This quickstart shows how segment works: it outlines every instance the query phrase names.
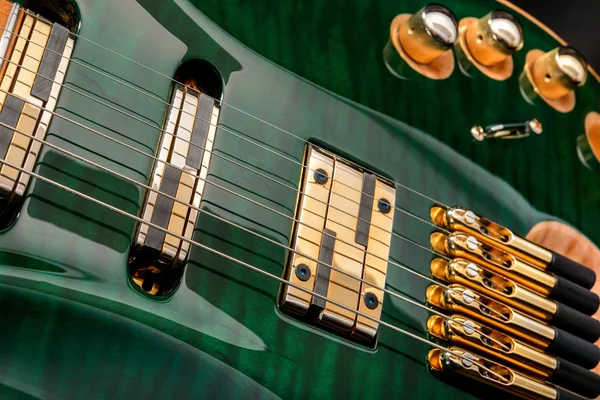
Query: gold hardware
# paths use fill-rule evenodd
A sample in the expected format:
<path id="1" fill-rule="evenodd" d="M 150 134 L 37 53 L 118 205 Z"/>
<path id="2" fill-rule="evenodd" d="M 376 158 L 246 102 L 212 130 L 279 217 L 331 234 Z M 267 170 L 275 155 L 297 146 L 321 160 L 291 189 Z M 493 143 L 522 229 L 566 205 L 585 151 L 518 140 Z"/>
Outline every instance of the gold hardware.
<path id="1" fill-rule="evenodd" d="M 480 19 L 469 17 L 462 18 L 459 23 L 459 36 L 454 47 L 456 52 L 459 67 L 465 75 L 470 76 L 477 71 L 492 79 L 502 81 L 507 79 L 512 75 L 514 68 L 512 54 L 523 47 L 523 31 L 521 25 L 513 15 L 504 11 L 493 11 Z"/>
<path id="2" fill-rule="evenodd" d="M 505 276 L 526 287 L 536 292 L 545 296 L 549 295 L 556 284 L 556 278 L 552 275 L 535 268 L 527 264 L 504 251 L 478 240 L 473 236 L 460 232 L 455 232 L 448 235 L 438 232 L 434 232 L 430 237 L 431 244 L 435 250 L 442 252 L 454 258 L 463 258 L 481 265 L 490 270 Z"/>
<path id="3" fill-rule="evenodd" d="M 544 102 L 559 112 L 567 113 L 574 109 L 576 102 L 576 98 L 574 89 L 584 85 L 587 79 L 588 67 L 587 62 L 579 52 L 570 46 L 561 46 L 547 53 L 537 49 L 530 50 L 526 55 L 524 68 L 519 77 L 520 92 L 528 103 L 534 104 Z"/>
<path id="4" fill-rule="evenodd" d="M 479 240 L 501 249 L 512 254 L 531 265 L 540 269 L 544 270 L 552 260 L 552 253 L 544 248 L 539 246 L 516 234 L 507 228 L 494 222 L 479 216 L 472 212 L 460 207 L 447 208 L 440 205 L 434 205 L 430 211 L 431 220 L 437 225 L 452 231 L 460 231 L 475 237 Z"/>
<path id="5" fill-rule="evenodd" d="M 503 61 L 512 54 L 523 47 L 523 31 L 521 25 L 513 15 L 504 11 L 492 11 L 475 23 L 468 26 L 465 33 L 466 44 L 471 54 L 478 62 L 487 67 L 495 65 Z"/>
<path id="6" fill-rule="evenodd" d="M 384 61 L 389 71 L 396 76 L 403 79 L 421 75 L 431 79 L 446 79 L 451 75 L 454 69 L 454 56 L 451 48 L 457 37 L 458 31 L 456 19 L 451 11 L 442 5 L 430 4 L 414 14 L 400 14 L 395 17 L 390 26 L 390 37 L 384 49 Z"/>
<path id="7" fill-rule="evenodd" d="M 358 166 L 340 158 L 333 154 L 309 145 L 305 154 L 304 170 L 296 215 L 298 221 L 292 235 L 292 247 L 298 252 L 291 254 L 285 274 L 287 280 L 375 318 L 380 318 L 384 299 L 382 288 L 385 284 L 394 213 L 395 191 L 393 186 Z M 289 286 L 283 285 L 279 302 L 282 310 L 310 323 L 330 330 L 353 341 L 369 346 L 374 346 L 377 335 L 379 324 L 345 309 Z"/>
<path id="8" fill-rule="evenodd" d="M 554 387 L 524 375 L 507 367 L 471 353 L 458 347 L 453 346 L 444 351 L 436 348 L 429 351 L 427 358 L 429 366 L 434 370 L 440 372 L 456 372 L 463 375 L 491 385 L 497 388 L 523 397 L 527 399 L 550 399 L 555 400 L 558 395 L 557 391 Z M 479 367 L 479 365 L 491 370 L 496 374 L 506 379 L 502 381 L 498 376 L 494 375 Z"/>
<path id="9" fill-rule="evenodd" d="M 435 4 L 431 4 L 426 6 L 411 16 L 408 21 L 400 26 L 399 33 L 399 39 L 402 46 L 408 55 L 415 61 L 422 64 L 429 64 L 451 48 L 458 36 L 457 22 L 452 12 L 445 7 Z"/>
<path id="10" fill-rule="evenodd" d="M 431 305 L 450 312 L 467 316 L 508 334 L 534 346 L 539 349 L 546 349 L 555 337 L 555 332 L 553 328 L 545 324 L 523 314 L 500 302 L 490 299 L 460 285 L 452 284 L 447 290 L 438 285 L 430 285 L 426 291 L 426 299 Z"/>
<path id="11" fill-rule="evenodd" d="M 463 259 L 455 259 L 449 262 L 440 258 L 435 258 L 430 265 L 432 275 L 441 280 L 451 283 L 456 283 L 478 291 L 483 295 L 499 300 L 536 318 L 551 321 L 557 310 L 557 303 L 538 295 L 522 287 L 515 282 L 498 274 L 485 269 L 478 265 Z"/>
<path id="12" fill-rule="evenodd" d="M 212 98 L 195 90 L 178 84 L 173 89 L 169 111 L 164 124 L 164 131 L 159 142 L 158 159 L 154 164 L 149 186 L 179 200 L 179 203 L 154 191 L 147 192 L 141 217 L 146 221 L 163 226 L 170 231 L 191 239 L 199 211 L 190 207 L 199 207 L 203 193 L 210 163 L 220 109 L 218 103 Z M 187 259 L 190 248 L 190 244 L 172 235 L 166 234 L 141 222 L 137 227 L 133 250 L 130 256 L 130 268 L 133 281 L 149 294 L 165 295 L 171 292 L 176 278 L 168 278 L 173 269 L 182 266 Z"/>
<path id="13" fill-rule="evenodd" d="M 523 123 L 497 124 L 486 126 L 485 128 L 481 126 L 473 126 L 470 131 L 471 134 L 475 140 L 480 141 L 492 139 L 519 139 L 529 137 L 532 132 L 535 134 L 541 134 L 543 130 L 542 125 L 537 119 L 534 118 Z"/>
<path id="14" fill-rule="evenodd" d="M 300 196 L 297 214 L 298 220 L 303 224 L 296 224 L 292 245 L 298 253 L 292 253 L 287 271 L 285 276 L 287 280 L 313 292 L 317 268 L 317 263 L 313 259 L 317 259 L 319 255 L 319 247 L 322 241 L 322 232 L 324 228 L 331 187 L 331 176 L 333 176 L 334 160 L 326 154 L 315 150 L 312 146 L 308 146 L 305 153 L 305 171 L 302 182 Z M 300 316 L 306 315 L 313 296 L 294 287 L 284 286 L 280 306 L 286 312 Z M 303 276 L 310 273 L 310 277 L 305 281 L 299 278 L 295 268 L 301 265 L 307 266 L 308 270 Z M 312 259 L 308 259 L 302 255 L 310 255 Z M 317 179 L 327 179 L 319 183 Z"/>
<path id="15" fill-rule="evenodd" d="M 587 79 L 587 62 L 579 52 L 573 48 L 568 46 L 561 46 L 538 58 L 532 65 L 532 78 L 534 82 L 541 94 L 550 99 L 557 99 L 566 95 L 576 88 L 584 85 Z"/>
<path id="16" fill-rule="evenodd" d="M 505 334 L 459 315 L 453 315 L 447 318 L 437 315 L 429 317 L 427 324 L 427 329 L 430 334 L 453 345 L 470 348 L 479 353 L 516 368 L 528 374 L 542 378 L 547 378 L 557 369 L 557 359 L 520 342 Z"/>
<path id="17" fill-rule="evenodd" d="M 0 146 L 0 158 L 33 172 L 34 165 L 41 148 L 41 143 L 30 139 L 23 134 L 31 135 L 38 139 L 45 139 L 46 131 L 51 120 L 74 46 L 74 37 L 63 27 L 55 25 L 16 4 L 9 5 L 7 17 L 3 19 L 3 30 L 0 34 L 0 56 L 6 59 L 1 63 L 0 74 L 0 121 L 3 124 L 0 135 L 12 135 L 4 146 Z M 19 201 L 24 194 L 31 176 L 4 164 L 0 169 L 0 198 L 3 214 L 2 224 L 8 223 L 16 214 Z M 55 52 L 62 56 L 58 59 L 47 55 L 51 52 Z M 24 133 L 11 132 L 11 127 Z"/>

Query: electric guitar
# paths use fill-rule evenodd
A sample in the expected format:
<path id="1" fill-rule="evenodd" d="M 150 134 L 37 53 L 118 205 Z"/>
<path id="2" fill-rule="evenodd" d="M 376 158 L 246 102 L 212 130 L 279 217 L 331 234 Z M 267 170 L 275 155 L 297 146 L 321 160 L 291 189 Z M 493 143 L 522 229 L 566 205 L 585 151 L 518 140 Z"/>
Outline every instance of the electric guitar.
<path id="1" fill-rule="evenodd" d="M 600 322 L 593 318 L 599 305 L 595 271 L 599 265 L 600 179 L 592 170 L 600 166 L 600 82 L 583 56 L 532 17 L 508 2 L 444 0 L 440 5 L 411 0 L 334 2 L 173 0 L 2 0 L 0 7 L 0 331 L 0 397 L 9 399 L 282 398 L 362 398 L 461 399 L 476 398 L 579 399 L 600 396 L 600 377 L 593 371 L 600 360 Z"/>

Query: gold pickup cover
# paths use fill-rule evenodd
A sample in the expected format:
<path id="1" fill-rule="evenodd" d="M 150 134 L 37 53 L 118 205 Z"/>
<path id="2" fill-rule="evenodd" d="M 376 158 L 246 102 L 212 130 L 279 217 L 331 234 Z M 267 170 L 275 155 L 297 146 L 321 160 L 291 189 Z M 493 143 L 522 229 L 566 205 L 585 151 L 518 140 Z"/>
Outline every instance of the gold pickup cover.
<path id="1" fill-rule="evenodd" d="M 158 152 L 159 161 L 155 162 L 149 185 L 157 191 L 147 191 L 141 218 L 191 240 L 199 211 L 190 207 L 199 208 L 208 172 L 220 109 L 218 103 L 211 97 L 185 86 L 176 85 L 173 90 L 170 106 L 164 126 L 164 131 L 159 143 Z M 130 264 L 133 268 L 132 280 L 150 294 L 163 294 L 158 275 L 167 274 L 174 268 L 185 264 L 191 244 L 141 222 L 137 229 Z M 178 200 L 178 202 L 161 194 L 166 194 Z"/>
<path id="2" fill-rule="evenodd" d="M 24 9 L 17 4 L 8 5 L 4 2 L 0 20 L 3 30 L 0 36 L 0 56 L 2 60 L 0 71 L 0 157 L 6 161 L 32 172 L 41 148 L 41 143 L 33 140 L 27 135 L 40 139 L 44 139 L 52 117 L 74 46 L 74 38 L 68 30 Z M 30 176 L 4 164 L 0 169 L 0 198 L 3 208 L 22 197 L 29 181 Z"/>
<path id="3" fill-rule="evenodd" d="M 333 154 L 309 145 L 306 150 L 304 166 L 296 217 L 299 222 L 295 224 L 292 241 L 292 246 L 297 253 L 291 253 L 285 274 L 287 280 L 375 318 L 380 318 L 383 301 L 383 291 L 353 278 L 360 278 L 378 287 L 384 287 L 394 214 L 395 188 L 387 182 L 351 163 L 341 159 Z M 292 287 L 283 285 L 280 302 L 281 309 L 310 323 L 326 328 L 354 341 L 374 347 L 378 328 L 377 323 Z M 351 275 L 350 276 L 331 269 L 328 264 Z"/>

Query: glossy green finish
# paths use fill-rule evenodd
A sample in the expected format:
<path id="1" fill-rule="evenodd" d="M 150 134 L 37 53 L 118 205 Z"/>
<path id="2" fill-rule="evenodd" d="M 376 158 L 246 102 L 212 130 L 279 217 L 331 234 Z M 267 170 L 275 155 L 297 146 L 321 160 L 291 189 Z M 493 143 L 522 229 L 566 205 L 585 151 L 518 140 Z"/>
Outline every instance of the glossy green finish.
<path id="1" fill-rule="evenodd" d="M 532 207 L 565 218 L 598 240 L 594 227 L 599 220 L 597 178 L 578 164 L 574 149 L 575 138 L 583 128 L 583 118 L 600 91 L 593 78 L 579 94 L 577 110 L 567 116 L 526 104 L 519 94 L 515 77 L 504 83 L 464 78 L 457 69 L 450 80 L 402 82 L 389 75 L 381 56 L 391 18 L 397 13 L 417 10 L 418 1 L 349 1 L 337 3 L 277 1 L 249 2 L 202 2 L 201 9 L 259 52 L 311 80 L 346 97 L 339 96 L 278 67 L 237 42 L 185 0 L 79 0 L 82 22 L 80 34 L 171 77 L 184 60 L 202 57 L 212 62 L 224 77 L 225 89 L 215 151 L 296 186 L 300 176 L 300 166 L 225 131 L 234 131 L 300 163 L 305 143 L 230 107 L 237 108 L 355 160 L 443 203 L 464 205 L 523 234 L 537 222 L 551 218 Z M 41 182 L 33 183 L 17 223 L 0 235 L 0 307 L 3 317 L 0 332 L 0 396 L 20 398 L 184 398 L 189 397 L 382 398 L 470 398 L 466 394 L 433 378 L 425 369 L 427 346 L 382 327 L 377 350 L 365 350 L 289 319 L 276 309 L 279 284 L 206 251 L 194 250 L 178 291 L 169 299 L 153 300 L 135 290 L 128 279 L 126 265 L 135 222 Z M 136 121 L 64 88 L 56 111 L 153 154 L 165 111 L 165 105 L 72 62 L 67 75 L 68 85 L 138 116 Z M 46 149 L 36 170 L 43 175 L 137 215 L 143 193 L 137 186 Z M 151 160 L 54 117 L 48 140 L 141 182 L 147 181 Z M 277 275 L 282 275 L 287 254 L 280 248 L 203 214 L 194 238 L 204 244 Z M 286 245 L 290 240 L 291 221 L 208 184 L 201 207 Z M 208 179 L 293 217 L 296 193 L 213 156 Z M 171 87 L 167 79 L 79 39 L 73 58 L 144 89 L 166 101 Z M 470 125 L 529 119 L 535 116 L 544 123 L 544 135 L 520 141 L 472 144 L 467 133 Z M 397 299 L 384 298 L 384 320 L 422 336 L 427 313 Z M 398 238 L 393 239 L 391 258 L 425 274 L 432 254 Z M 428 282 L 390 265 L 387 286 L 421 301 Z M 427 247 L 430 226 L 397 211 L 394 231 Z M 399 186 L 395 203 L 400 207 L 426 219 L 431 202 Z M 538 28 L 523 20 L 528 48 L 550 49 L 557 44 Z M 495 3 L 446 1 L 460 16 L 485 14 Z M 520 68 L 525 50 L 516 59 Z"/>

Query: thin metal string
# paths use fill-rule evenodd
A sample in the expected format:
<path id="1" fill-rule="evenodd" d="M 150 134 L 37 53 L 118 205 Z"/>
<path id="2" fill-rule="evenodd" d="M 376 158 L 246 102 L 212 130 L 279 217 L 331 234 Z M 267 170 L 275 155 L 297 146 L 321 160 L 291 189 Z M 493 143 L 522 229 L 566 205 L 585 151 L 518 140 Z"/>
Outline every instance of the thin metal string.
<path id="1" fill-rule="evenodd" d="M 145 152 L 125 143 L 111 137 L 85 125 L 71 119 L 63 115 L 47 109 L 42 108 L 47 112 L 77 126 L 82 128 L 147 157 L 171 166 L 183 172 L 189 172 L 181 168 L 161 160 L 154 155 Z M 329 206 L 345 214 L 357 219 L 365 222 L 381 230 L 416 246 L 439 257 L 449 260 L 448 256 L 435 250 L 426 247 L 408 238 L 393 231 L 389 231 L 358 217 L 356 217 L 347 211 L 326 203 L 321 200 L 318 201 Z M 306 225 L 304 222 L 297 220 L 286 214 L 273 209 L 238 193 L 232 191 L 212 182 L 205 180 L 208 183 L 248 201 L 284 217 L 296 222 Z M 62 87 L 73 91 L 86 97 L 88 96 L 68 86 L 62 86 Z M 347 242 L 345 243 L 359 250 L 363 251 L 363 249 L 352 243 Z M 296 190 L 296 192 L 313 198 L 315 197 L 307 195 L 300 190 Z M 23 100 L 25 103 L 37 106 L 34 102 Z M 10 94 L 7 90 L 0 89 L 0 93 Z M 175 134 L 160 130 L 178 139 Z M 198 145 L 197 147 L 204 149 L 204 147 Z M 353 228 L 341 224 L 349 229 Z M 449 231 L 443 229 L 447 234 Z M 211 154 L 219 154 L 217 153 L 211 152 Z M 48 79 L 47 77 L 42 77 Z"/>
<path id="2" fill-rule="evenodd" d="M 482 365 L 476 362 L 450 350 L 436 343 L 430 341 L 417 335 L 397 327 L 380 319 L 376 318 L 331 299 L 278 276 L 270 273 L 227 254 L 168 230 L 153 223 L 144 220 L 119 208 L 106 203 L 36 173 L 28 171 L 21 167 L 0 159 L 0 164 L 6 165 L 39 180 L 52 185 L 77 196 L 97 204 L 121 215 L 175 237 L 192 245 L 235 263 L 243 266 L 251 270 L 288 286 L 290 286 L 335 305 L 345 310 L 362 317 L 417 340 L 421 342 L 458 357 L 466 359 L 483 369 L 508 382 L 507 379 Z"/>
<path id="3" fill-rule="evenodd" d="M 61 87 L 93 101 L 142 123 L 165 134 L 176 137 L 176 134 L 168 132 L 163 128 L 159 128 L 151 123 L 117 108 L 100 100 L 86 94 L 65 84 L 60 84 L 49 78 L 33 70 L 23 67 L 16 63 L 3 57 L 0 57 L 3 61 L 16 65 L 22 69 L 42 78 L 48 80 Z M 436 255 L 448 259 L 445 255 L 421 245 L 393 231 L 388 231 L 370 223 L 370 225 L 377 227 L 383 231 L 410 243 Z M 399 211 L 446 233 L 451 233 L 444 228 L 438 226 L 426 220 L 395 205 L 394 208 Z M 221 158 L 233 163 L 261 176 L 266 177 L 264 174 L 260 174 L 253 169 L 236 162 L 224 156 L 218 155 Z M 177 137 L 177 139 L 192 146 L 199 148 L 214 154 L 219 154 L 211 151 L 202 146 L 187 140 Z M 321 200 L 308 195 L 304 193 L 299 189 L 293 188 L 294 192 L 307 196 L 316 200 L 321 203 L 327 204 Z M 336 182 L 355 191 L 362 192 L 338 180 L 331 178 L 332 182 Z M 345 210 L 329 205 L 333 208 L 354 218 L 354 216 Z M 211 123 L 203 119 L 199 119 L 218 129 L 226 130 L 220 126 Z M 339 193 L 339 196 L 356 204 L 360 203 Z M 273 178 L 269 179 L 284 186 L 284 187 L 290 187 Z M 49 110 L 45 110 L 53 115 L 62 115 Z M 364 194 L 368 197 L 376 201 L 375 197 L 365 193 Z M 12 94 L 8 91 L 0 89 L 0 92 L 7 94 Z M 36 104 L 29 101 L 23 100 L 29 104 L 37 106 Z M 141 153 L 150 157 L 150 153 Z M 232 134 L 239 136 L 236 132 Z M 309 172 L 314 170 L 308 168 Z M 181 110 L 175 107 L 171 108 Z M 92 131 L 86 127 L 85 129 Z"/>
<path id="4" fill-rule="evenodd" d="M 425 250 L 431 252 L 436 255 L 444 257 L 445 259 L 449 259 L 448 257 L 442 254 L 425 247 L 403 236 L 397 234 L 393 232 L 388 232 L 395 236 L 407 241 L 412 244 Z M 93 68 L 91 68 L 86 65 L 81 63 L 76 60 L 71 60 L 71 62 L 75 62 L 85 67 L 102 75 L 112 79 L 120 83 L 129 87 L 129 85 L 124 82 L 117 80 L 112 77 L 101 72 Z M 21 68 L 26 70 L 34 74 L 43 78 L 51 81 L 55 83 L 53 80 L 36 72 L 23 67 L 17 64 Z M 71 88 L 61 84 L 58 84 L 62 87 L 66 87 L 67 89 L 75 91 L 75 92 L 92 100 L 96 101 L 97 100 Z M 427 221 L 420 219 L 419 217 L 405 211 L 405 210 L 394 207 L 402 212 L 404 212 L 433 226 L 437 227 Z M 36 43 L 32 42 L 27 38 L 23 37 L 19 35 L 15 35 L 20 37 L 28 42 L 32 43 L 37 46 L 44 47 Z M 122 111 L 102 102 L 100 103 L 117 111 L 122 112 Z M 138 119 L 139 121 L 147 124 L 153 128 L 157 128 L 151 124 L 144 120 Z M 390 260 L 385 260 L 381 257 L 377 257 L 379 258 L 393 265 L 397 264 Z M 62 57 L 66 57 L 61 54 L 50 49 L 45 49 L 52 52 Z M 164 103 L 168 104 L 161 99 L 154 96 L 149 96 Z M 2 58 L 6 61 L 10 63 L 16 64 L 13 62 L 3 57 Z M 182 112 L 185 112 L 185 111 L 176 107 L 172 106 L 170 107 L 177 109 Z M 35 140 L 38 140 L 31 136 L 21 132 L 21 134 L 24 134 L 25 136 L 29 136 Z M 130 114 L 126 113 L 125 114 L 132 118 L 137 118 Z M 55 115 L 62 116 L 59 114 L 57 114 L 48 110 L 44 110 L 54 114 Z M 187 203 L 181 202 L 183 205 L 190 206 Z M 409 269 L 407 269 L 411 272 L 416 273 L 416 271 Z M 130 87 L 133 89 L 138 91 L 140 90 L 134 87 Z M 428 278 L 417 273 L 418 275 L 427 279 Z M 167 134 L 174 136 L 176 135 L 167 132 Z M 254 172 L 257 173 L 259 172 L 253 170 L 245 167 Z M 358 190 L 347 185 L 345 185 L 357 191 Z M 280 181 L 274 180 L 278 183 L 282 184 Z M 439 283 L 430 279 L 430 281 L 434 282 L 439 284 Z M 6 127 L 11 129 L 13 128 L 6 125 Z M 48 142 L 42 141 L 44 143 L 49 144 Z M 340 211 L 344 212 L 344 210 L 337 209 Z M 283 184 L 285 187 L 290 187 L 284 184 Z M 396 265 L 402 268 L 404 266 Z M 188 114 L 194 116 L 194 115 L 186 112 Z M 353 201 L 351 198 L 347 200 Z M 346 214 L 351 215 L 347 211 Z M 309 228 L 315 229 L 313 226 Z M 212 125 L 210 122 L 203 120 L 207 122 Z M 306 196 L 311 197 L 311 196 L 305 194 Z M 57 145 L 53 147 L 58 148 Z M 140 182 L 134 181 L 138 184 Z M 295 189 L 298 192 L 303 193 Z M 332 208 L 336 208 L 333 205 Z M 275 210 L 270 209 L 274 212 Z M 294 159 L 293 161 L 297 163 Z M 304 164 L 299 164 L 302 166 Z M 300 222 L 299 220 L 295 222 Z M 199 147 L 203 148 L 200 145 Z M 161 193 L 162 194 L 166 196 L 165 194 Z M 361 249 L 355 246 L 354 247 Z M 161 129 L 161 131 L 165 131 Z M 177 138 L 181 140 L 181 138 Z M 122 144 L 124 143 L 118 142 Z M 149 154 L 143 153 L 147 155 Z M 342 182 L 338 182 L 342 184 Z M 351 245 L 353 244 L 347 243 Z M 373 256 L 377 256 L 373 254 Z M 204 149 L 207 151 L 209 150 Z M 13 33 L 15 32 L 10 32 Z M 4 92 L 7 93 L 9 92 Z M 189 143 L 192 144 L 194 143 Z M 314 146 L 317 147 L 319 146 Z M 194 208 L 196 207 L 191 207 Z M 325 232 L 320 232 L 323 233 Z"/>
<path id="5" fill-rule="evenodd" d="M 63 84 L 58 84 L 48 77 L 42 75 L 37 72 L 21 66 L 14 62 L 3 57 L 0 57 L 4 60 L 40 77 L 69 90 L 89 99 L 98 102 L 107 107 L 137 120 L 155 129 L 158 129 L 154 125 L 116 108 L 77 90 Z M 123 145 L 144 155 L 171 166 L 183 172 L 188 172 L 183 169 L 171 164 L 168 164 L 154 156 L 139 150 L 132 146 L 127 145 L 124 143 L 112 138 L 82 124 L 77 123 L 72 120 L 52 111 L 44 109 L 46 111 L 67 121 L 111 140 L 118 144 Z M 303 222 L 246 197 L 207 180 L 204 181 L 208 183 L 253 203 L 268 210 L 276 213 L 297 223 L 302 224 L 323 234 L 328 234 L 314 227 L 308 225 Z M 337 240 L 384 261 L 429 281 L 433 283 L 440 284 L 440 283 L 426 276 L 421 274 L 410 268 L 395 262 L 391 260 L 387 260 L 377 255 L 371 253 L 353 244 L 338 238 Z M 435 250 L 426 247 L 404 236 L 391 231 L 391 232 L 377 226 L 373 225 L 383 231 L 410 243 L 422 249 L 446 260 L 451 260 L 448 256 Z M 427 221 L 423 220 L 419 217 L 397 207 L 394 207 L 436 228 L 440 228 Z M 329 206 L 331 207 L 354 218 L 354 216 L 346 211 L 333 206 Z M 178 139 L 208 151 L 201 146 L 179 138 Z M 159 130 L 176 138 L 175 134 L 167 132 L 163 129 Z M 339 183 L 358 191 L 342 182 L 336 181 Z M 303 193 L 300 190 L 294 189 L 299 193 L 312 197 Z M 0 89 L 0 92 L 10 94 L 9 92 Z M 447 289 L 451 289 L 449 286 L 441 285 Z M 26 101 L 28 104 L 36 105 L 32 102 Z M 182 111 L 181 109 L 172 106 L 172 108 Z M 497 314 L 503 318 L 507 318 L 501 314 Z M 33 42 L 30 42 L 37 46 L 41 46 Z M 446 233 L 450 233 L 447 230 L 443 229 Z M 60 54 L 55 52 L 62 57 L 66 57 Z M 10 130 L 14 128 L 7 126 Z M 357 202 L 347 198 L 349 201 Z M 182 204 L 189 206 L 186 202 Z M 360 218 L 357 219 L 368 222 Z M 351 228 L 341 224 L 347 228 Z M 254 170 L 250 169 L 251 171 L 255 172 Z M 29 39 L 23 39 L 29 41 Z M 214 125 L 209 122 L 210 125 Z M 317 200 L 323 203 L 323 201 Z M 27 136 L 29 135 L 22 133 Z"/>
<path id="6" fill-rule="evenodd" d="M 257 142 L 243 136 L 229 129 L 214 124 L 196 115 L 174 106 L 145 89 L 138 88 L 122 80 L 101 71 L 77 60 L 67 57 L 62 54 L 34 42 L 27 38 L 5 28 L 0 28 L 26 41 L 44 49 L 63 58 L 67 58 L 72 62 L 135 91 L 140 93 L 172 108 L 218 128 L 264 150 L 268 151 L 293 163 L 314 173 L 314 171 L 302 163 L 294 159 L 273 150 Z M 89 96 L 85 95 L 80 92 L 62 84 L 59 86 L 64 87 L 125 115 L 138 121 L 146 123 L 154 129 L 158 127 L 134 116 Z M 440 228 L 430 222 L 393 204 L 395 209 L 434 227 Z M 444 204 L 421 193 L 396 182 L 393 182 L 395 186 L 399 186 L 423 197 L 435 203 Z M 293 134 L 275 126 L 265 121 L 257 119 L 262 122 L 308 144 L 309 142 Z M 202 94 L 218 102 L 241 112 L 253 118 L 258 118 L 251 115 L 208 95 L 204 93 Z M 365 171 L 369 172 L 386 181 L 390 181 L 381 175 L 363 167 Z M 53 81 L 49 78 L 41 75 L 34 71 L 21 67 L 27 71 L 32 73 L 45 79 Z M 364 194 L 359 190 L 342 182 L 337 182 L 347 187 L 362 194 Z M 1 56 L 4 61 L 19 65 Z M 328 151 L 319 146 L 311 144 L 316 148 L 326 151 Z M 377 200 L 371 195 L 364 193 L 367 196 Z M 172 79 L 172 81 L 185 86 L 185 85 Z M 180 139 L 187 143 L 193 144 L 191 142 Z M 344 160 L 341 156 L 337 158 Z M 62 29 L 67 29 L 59 25 Z M 79 35 L 72 34 L 75 36 L 80 37 Z M 354 202 L 353 199 L 347 199 Z"/>
<path id="7" fill-rule="evenodd" d="M 390 294 L 394 293 L 387 290 L 363 279 L 355 276 L 350 273 L 337 268 L 332 265 L 326 264 L 321 262 L 317 259 L 276 241 L 210 212 L 183 201 L 152 187 L 111 169 L 100 164 L 94 162 L 49 142 L 17 129 L 11 127 L 7 124 L 0 122 L 0 126 L 13 130 L 19 134 L 59 151 L 68 156 L 88 164 L 134 184 L 147 190 L 151 191 L 168 198 L 189 208 L 208 215 L 221 221 L 252 234 L 260 238 L 294 253 L 318 263 L 352 278 Z M 416 271 L 409 267 L 364 250 L 364 253 L 396 266 L 429 281 L 452 291 L 457 290 L 426 276 Z M 316 231 L 322 234 L 333 236 L 317 228 L 303 223 L 307 227 Z M 488 310 L 507 320 L 504 315 L 493 309 Z M 487 309 L 489 308 L 475 298 L 475 303 Z M 354 244 L 337 238 L 335 239 L 350 246 Z M 210 184 L 214 184 L 206 179 L 199 177 L 196 178 Z M 185 173 L 190 173 L 174 165 L 171 165 Z M 293 219 L 294 222 L 301 223 L 299 220 Z M 271 211 L 277 211 L 264 206 Z M 425 309 L 430 310 L 430 308 L 423 306 Z M 220 187 L 218 184 L 213 185 Z"/>

